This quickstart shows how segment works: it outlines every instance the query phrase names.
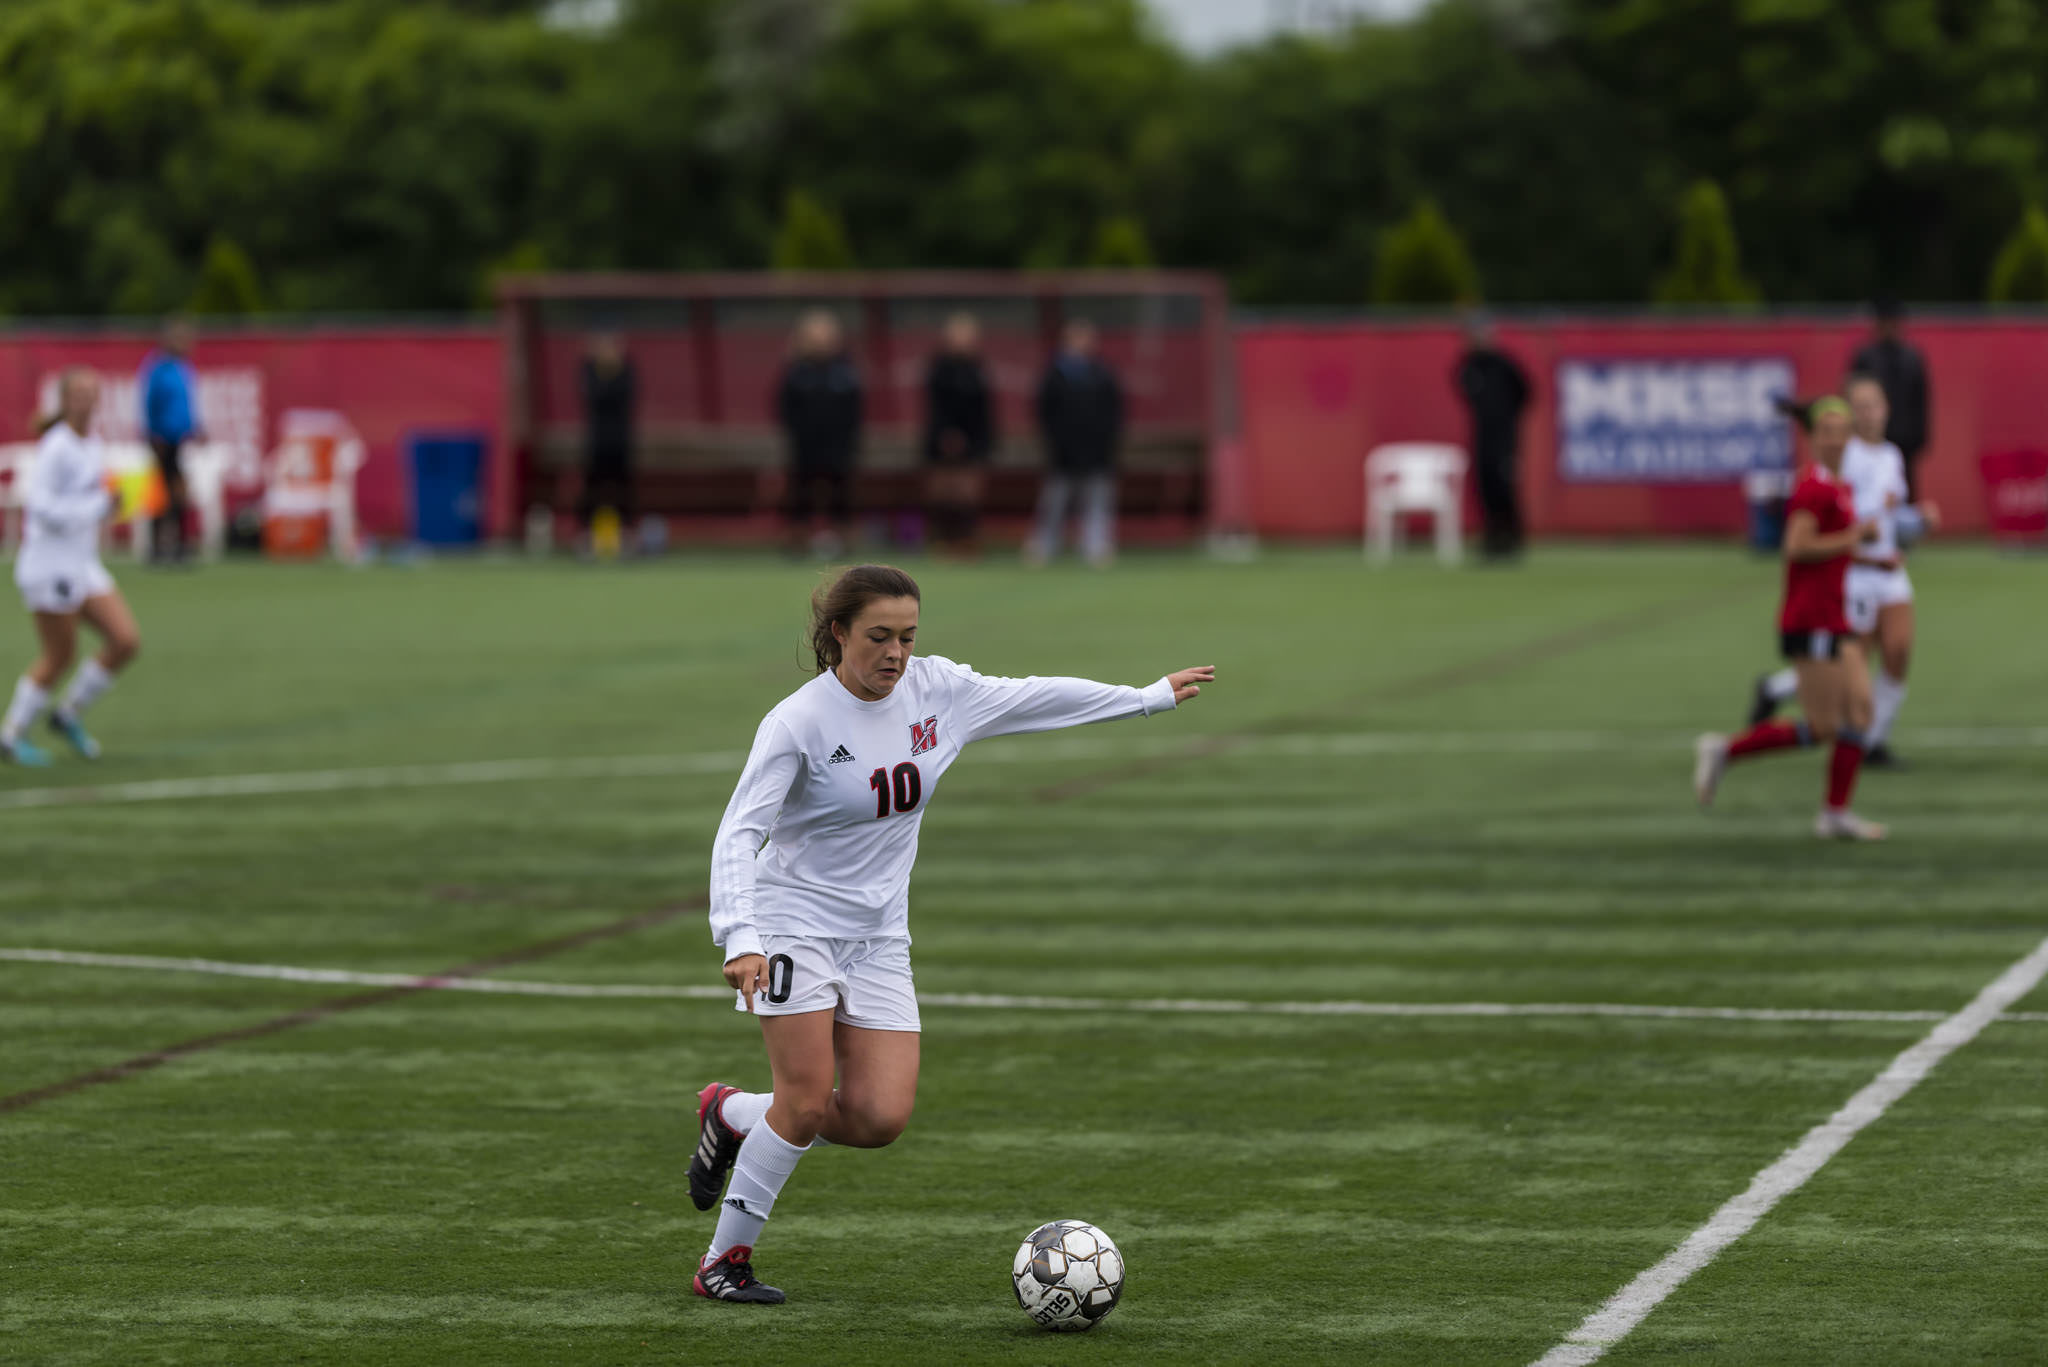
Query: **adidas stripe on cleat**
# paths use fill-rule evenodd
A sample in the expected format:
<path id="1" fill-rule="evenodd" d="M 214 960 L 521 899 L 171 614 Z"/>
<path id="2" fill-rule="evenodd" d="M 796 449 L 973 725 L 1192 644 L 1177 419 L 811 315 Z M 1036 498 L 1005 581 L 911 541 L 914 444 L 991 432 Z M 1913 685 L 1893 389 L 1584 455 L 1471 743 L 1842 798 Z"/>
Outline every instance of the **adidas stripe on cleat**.
<path id="1" fill-rule="evenodd" d="M 745 1303 L 780 1304 L 786 1300 L 785 1292 L 762 1283 L 753 1275 L 750 1246 L 740 1245 L 730 1249 L 717 1260 L 702 1260 L 693 1281 L 693 1292 L 702 1297 Z"/>
<path id="2" fill-rule="evenodd" d="M 691 1199 L 698 1210 L 710 1210 L 717 1204 L 738 1154 L 744 1136 L 730 1128 L 723 1120 L 721 1110 L 724 1099 L 740 1090 L 729 1085 L 713 1082 L 699 1092 L 700 1137 L 687 1170 Z"/>

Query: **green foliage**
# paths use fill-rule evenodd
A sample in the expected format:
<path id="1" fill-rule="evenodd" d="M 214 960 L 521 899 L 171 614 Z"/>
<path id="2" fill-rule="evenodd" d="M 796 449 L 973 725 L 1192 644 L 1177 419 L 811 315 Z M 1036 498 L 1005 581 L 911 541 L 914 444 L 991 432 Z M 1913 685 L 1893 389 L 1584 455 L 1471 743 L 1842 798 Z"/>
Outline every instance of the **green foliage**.
<path id="1" fill-rule="evenodd" d="M 1156 264 L 1152 248 L 1146 237 L 1143 226 L 1134 216 L 1121 214 L 1106 219 L 1099 225 L 1087 261 L 1088 266 L 1107 268 L 1148 268 Z"/>
<path id="2" fill-rule="evenodd" d="M 2037 205 L 2027 207 L 2020 223 L 1999 251 L 1990 274 L 1988 297 L 1991 302 L 2001 304 L 2025 303 L 2034 304 L 2048 303 L 2048 215 Z"/>
<path id="3" fill-rule="evenodd" d="M 551 264 L 545 251 L 540 245 L 528 239 L 518 243 L 510 250 L 489 263 L 480 271 L 475 298 L 476 307 L 487 308 L 494 305 L 501 280 L 506 276 L 546 271 Z"/>
<path id="4" fill-rule="evenodd" d="M 1239 297 L 1258 304 L 1349 303 L 1379 266 L 1380 229 L 1431 196 L 1465 236 L 1469 262 L 1496 301 L 1639 300 L 1647 290 L 1818 299 L 1975 297 L 2020 204 L 2048 201 L 2048 31 L 2039 0 L 1888 0 L 1874 12 L 1811 1 L 1436 0 L 1404 20 L 1365 22 L 1329 38 L 1278 37 L 1199 59 L 1172 47 L 1137 0 L 627 0 L 612 27 L 549 27 L 546 0 L 7 0 L 0 26 L 0 312 L 162 312 L 192 298 L 217 238 L 262 264 L 261 303 L 280 310 L 466 309 L 500 262 L 530 246 L 556 268 L 750 268 L 776 258 L 791 185 L 832 206 L 864 263 L 885 267 L 1069 266 L 1132 256 L 1227 272 Z M 1666 256 L 1670 205 L 1699 177 L 1720 184 L 1745 233 L 1743 271 L 1702 284 Z"/>
<path id="5" fill-rule="evenodd" d="M 1381 305 L 1420 307 L 1475 303 L 1480 297 L 1480 281 L 1467 249 L 1433 200 L 1425 198 L 1417 203 L 1407 219 L 1381 234 L 1372 284 L 1372 302 Z"/>
<path id="6" fill-rule="evenodd" d="M 263 304 L 255 267 L 246 252 L 230 239 L 218 235 L 209 243 L 199 274 L 198 282 L 184 310 L 194 314 L 243 315 L 262 312 Z"/>
<path id="7" fill-rule="evenodd" d="M 792 189 L 786 197 L 783 220 L 773 242 L 770 264 L 777 270 L 845 270 L 856 263 L 843 223 L 837 214 L 802 189 Z"/>
<path id="8" fill-rule="evenodd" d="M 1654 300 L 1660 304 L 1693 305 L 1754 303 L 1760 297 L 1756 285 L 1741 274 L 1739 248 L 1723 191 L 1713 180 L 1701 179 L 1689 186 L 1680 200 L 1674 265 L 1654 285 Z"/>

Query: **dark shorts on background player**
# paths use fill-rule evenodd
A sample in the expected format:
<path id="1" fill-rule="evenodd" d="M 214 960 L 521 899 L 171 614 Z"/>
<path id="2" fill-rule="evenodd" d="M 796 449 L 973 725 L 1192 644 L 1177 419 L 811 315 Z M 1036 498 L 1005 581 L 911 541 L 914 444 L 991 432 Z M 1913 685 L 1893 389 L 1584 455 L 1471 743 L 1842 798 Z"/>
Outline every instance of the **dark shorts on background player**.
<path id="1" fill-rule="evenodd" d="M 1824 630 L 1794 630 L 1780 632 L 1780 656 L 1788 661 L 1839 659 L 1843 634 Z"/>

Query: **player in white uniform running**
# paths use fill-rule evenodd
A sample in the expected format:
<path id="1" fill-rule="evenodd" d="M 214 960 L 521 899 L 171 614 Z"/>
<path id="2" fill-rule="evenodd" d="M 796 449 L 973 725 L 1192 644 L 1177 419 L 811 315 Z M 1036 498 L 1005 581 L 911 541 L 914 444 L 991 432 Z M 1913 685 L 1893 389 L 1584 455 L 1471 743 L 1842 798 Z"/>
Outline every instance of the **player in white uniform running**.
<path id="1" fill-rule="evenodd" d="M 908 890 L 922 816 L 944 772 L 973 740 L 1160 713 L 1197 696 L 1214 667 L 1182 669 L 1142 689 L 1063 677 L 991 678 L 939 656 L 912 657 L 921 597 L 911 576 L 889 566 L 850 568 L 812 599 L 812 642 L 819 674 L 768 712 L 715 838 L 710 886 L 710 924 L 739 1006 L 760 1015 L 774 1090 L 755 1094 L 712 1082 L 699 1095 L 699 1144 L 688 1171 L 692 1202 L 706 1210 L 726 1196 L 711 1243 L 692 1280 L 696 1295 L 731 1301 L 780 1304 L 785 1294 L 755 1279 L 752 1249 L 799 1158 L 814 1143 L 881 1148 L 899 1136 L 912 1112 L 919 1067 L 920 1021 L 909 956 Z"/>
<path id="2" fill-rule="evenodd" d="M 1880 768 L 1898 765 L 1887 739 L 1907 693 L 1906 681 L 1915 634 L 1913 588 L 1904 564 L 1905 548 L 1940 525 L 1939 508 L 1929 500 L 1910 504 L 1904 459 L 1897 446 L 1883 439 L 1889 408 L 1882 386 L 1873 376 L 1857 373 L 1846 379 L 1843 392 L 1851 408 L 1852 434 L 1842 460 L 1841 478 L 1851 487 L 1857 518 L 1873 521 L 1879 535 L 1859 548 L 1846 576 L 1845 603 L 1848 622 L 1879 666 L 1872 684 L 1872 720 L 1866 731 L 1866 763 Z M 1789 669 L 1759 678 L 1751 724 L 1768 717 L 1794 691 Z"/>
<path id="3" fill-rule="evenodd" d="M 33 618 L 41 650 L 38 658 L 18 681 L 0 725 L 0 757 L 24 765 L 48 765 L 50 756 L 28 739 L 28 732 L 49 705 L 51 692 L 75 657 L 80 619 L 102 637 L 103 650 L 80 666 L 49 718 L 52 726 L 83 758 L 98 758 L 99 746 L 81 725 L 84 712 L 109 689 L 140 648 L 136 620 L 98 555 L 100 529 L 112 504 L 101 440 L 89 431 L 100 388 L 92 371 L 73 367 L 59 379 L 60 411 L 43 432 L 21 490 L 25 531 L 15 565 L 15 581 Z"/>

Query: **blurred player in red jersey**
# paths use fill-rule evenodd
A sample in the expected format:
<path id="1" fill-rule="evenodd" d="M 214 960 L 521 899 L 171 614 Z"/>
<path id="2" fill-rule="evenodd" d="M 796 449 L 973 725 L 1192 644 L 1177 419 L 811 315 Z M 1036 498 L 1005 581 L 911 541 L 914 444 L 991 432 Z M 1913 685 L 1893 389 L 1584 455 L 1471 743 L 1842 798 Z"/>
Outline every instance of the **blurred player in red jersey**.
<path id="1" fill-rule="evenodd" d="M 1802 469 L 1788 505 L 1784 544 L 1786 566 L 1784 599 L 1779 619 L 1781 654 L 1795 669 L 1804 721 L 1765 721 L 1732 738 L 1710 732 L 1696 741 L 1695 791 L 1702 806 L 1710 805 L 1728 763 L 1754 755 L 1833 741 L 1825 804 L 1816 819 L 1815 834 L 1823 838 L 1883 840 L 1886 828 L 1856 816 L 1848 807 L 1864 752 L 1864 731 L 1871 717 L 1871 686 L 1862 646 L 1847 622 L 1845 580 L 1857 548 L 1878 534 L 1877 520 L 1857 518 L 1851 490 L 1839 475 L 1851 431 L 1851 407 L 1838 396 L 1816 400 L 1808 410 L 1810 462 Z"/>

